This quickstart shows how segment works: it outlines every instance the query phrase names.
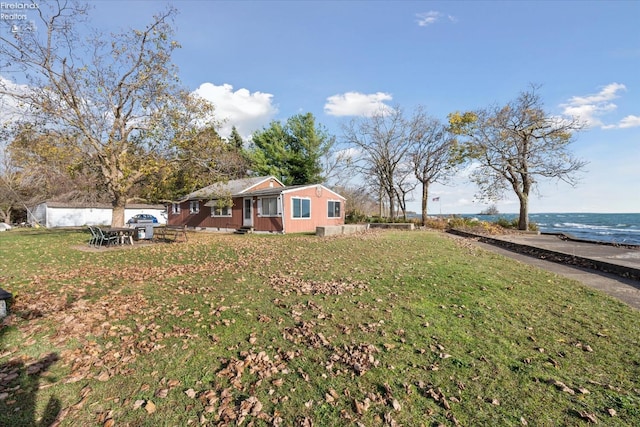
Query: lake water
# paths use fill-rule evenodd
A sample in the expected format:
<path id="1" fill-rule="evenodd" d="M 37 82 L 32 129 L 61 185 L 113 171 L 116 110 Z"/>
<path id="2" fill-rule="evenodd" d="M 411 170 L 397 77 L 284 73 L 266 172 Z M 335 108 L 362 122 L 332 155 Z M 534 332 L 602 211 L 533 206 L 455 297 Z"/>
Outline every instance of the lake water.
<path id="1" fill-rule="evenodd" d="M 564 233 L 582 239 L 623 244 L 640 245 L 640 213 L 613 213 L 609 214 L 599 213 L 537 213 L 528 215 L 530 222 L 536 223 L 541 232 L 552 233 Z M 464 215 L 476 217 L 481 220 L 492 222 L 501 217 L 510 220 L 517 218 L 517 214 L 502 214 L 495 216 Z"/>

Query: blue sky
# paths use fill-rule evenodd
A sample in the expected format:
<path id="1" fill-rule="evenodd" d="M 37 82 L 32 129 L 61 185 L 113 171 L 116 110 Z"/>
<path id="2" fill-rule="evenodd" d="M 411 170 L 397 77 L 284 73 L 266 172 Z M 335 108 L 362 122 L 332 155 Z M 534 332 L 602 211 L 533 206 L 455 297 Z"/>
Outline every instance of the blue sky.
<path id="1" fill-rule="evenodd" d="M 245 136 L 275 120 L 285 120 L 294 114 L 310 112 L 340 140 L 341 126 L 354 117 L 371 113 L 382 105 L 399 106 L 409 113 L 422 104 L 430 115 L 444 121 L 449 113 L 509 102 L 533 83 L 541 85 L 539 92 L 550 115 L 575 114 L 590 125 L 578 135 L 572 152 L 589 162 L 577 187 L 545 181 L 540 187 L 541 197 L 534 196 L 530 203 L 530 212 L 640 212 L 640 1 L 431 2 L 375 1 L 176 1 L 172 4 L 181 11 L 176 21 L 177 39 L 183 47 L 174 56 L 183 84 L 214 102 L 219 118 L 227 120 L 223 133 L 234 123 Z M 103 29 L 116 32 L 127 27 L 140 27 L 168 3 L 157 1 L 93 1 L 92 22 Z M 447 186 L 433 185 L 430 197 L 440 197 L 440 203 L 430 202 L 429 213 L 477 213 L 488 205 L 474 201 L 475 187 L 465 181 L 464 171 Z M 518 212 L 515 196 L 496 203 L 501 212 Z M 409 208 L 419 210 L 418 193 Z"/>

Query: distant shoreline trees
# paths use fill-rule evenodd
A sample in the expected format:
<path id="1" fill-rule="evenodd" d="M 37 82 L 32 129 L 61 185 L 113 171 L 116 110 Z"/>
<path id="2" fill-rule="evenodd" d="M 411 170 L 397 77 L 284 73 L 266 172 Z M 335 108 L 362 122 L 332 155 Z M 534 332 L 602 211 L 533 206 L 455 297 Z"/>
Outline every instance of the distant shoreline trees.
<path id="1" fill-rule="evenodd" d="M 484 215 L 488 216 L 499 215 L 500 212 L 499 211 L 496 204 L 491 204 L 490 206 L 480 212 L 479 215 Z"/>

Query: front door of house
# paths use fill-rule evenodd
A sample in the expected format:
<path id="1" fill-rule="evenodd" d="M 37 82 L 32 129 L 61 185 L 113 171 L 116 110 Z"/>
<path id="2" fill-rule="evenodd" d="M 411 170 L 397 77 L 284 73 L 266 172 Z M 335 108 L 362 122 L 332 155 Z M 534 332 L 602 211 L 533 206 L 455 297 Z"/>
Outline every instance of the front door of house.
<path id="1" fill-rule="evenodd" d="M 243 201 L 243 226 L 246 227 L 253 227 L 253 208 L 252 210 L 253 203 L 252 198 L 244 198 Z"/>

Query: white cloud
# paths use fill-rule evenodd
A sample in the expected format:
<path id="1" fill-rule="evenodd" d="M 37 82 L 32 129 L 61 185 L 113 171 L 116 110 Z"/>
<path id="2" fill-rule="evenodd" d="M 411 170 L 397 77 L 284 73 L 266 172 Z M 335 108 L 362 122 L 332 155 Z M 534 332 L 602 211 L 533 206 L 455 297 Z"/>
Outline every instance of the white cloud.
<path id="1" fill-rule="evenodd" d="M 425 27 L 431 25 L 441 20 L 441 19 L 446 16 L 442 13 L 437 11 L 431 11 L 427 12 L 424 12 L 416 14 L 418 26 Z M 452 15 L 446 15 L 447 19 L 452 23 L 457 23 L 458 19 Z"/>
<path id="2" fill-rule="evenodd" d="M 605 128 L 617 127 L 604 125 L 600 117 L 617 109 L 617 105 L 611 101 L 619 97 L 619 91 L 626 91 L 626 85 L 618 83 L 612 83 L 605 86 L 596 94 L 584 96 L 574 96 L 565 104 L 560 104 L 563 109 L 563 114 L 577 118 L 590 127 L 600 126 Z"/>
<path id="3" fill-rule="evenodd" d="M 630 115 L 622 119 L 618 125 L 619 128 L 623 128 L 640 127 L 640 116 Z"/>
<path id="4" fill-rule="evenodd" d="M 269 123 L 278 111 L 273 104 L 273 94 L 258 92 L 251 93 L 248 89 L 243 88 L 233 91 L 233 86 L 229 84 L 217 85 L 210 83 L 204 83 L 194 92 L 214 104 L 216 118 L 223 121 L 220 131 L 221 136 L 225 137 L 229 135 L 234 125 L 242 137 L 247 138 L 254 132 L 260 129 Z"/>
<path id="5" fill-rule="evenodd" d="M 622 119 L 619 123 L 615 124 L 603 125 L 602 128 L 607 130 L 612 129 L 623 129 L 627 128 L 640 127 L 640 116 L 629 115 Z"/>
<path id="6" fill-rule="evenodd" d="M 335 152 L 335 158 L 344 159 L 349 159 L 351 160 L 358 157 L 361 153 L 361 149 L 350 147 L 352 148 L 346 148 Z"/>
<path id="7" fill-rule="evenodd" d="M 0 126 L 6 124 L 25 118 L 28 113 L 28 106 L 24 104 L 16 98 L 29 92 L 30 90 L 29 86 L 16 84 L 0 75 L 0 111 L 2 111 L 2 115 L 0 118 Z"/>
<path id="8" fill-rule="evenodd" d="M 611 83 L 603 88 L 599 93 L 593 95 L 589 95 L 584 97 L 577 96 L 570 98 L 570 104 L 581 105 L 596 104 L 612 100 L 613 99 L 618 98 L 617 92 L 621 90 L 626 90 L 626 86 L 623 84 L 615 83 Z"/>
<path id="9" fill-rule="evenodd" d="M 248 138 L 253 132 L 268 124 L 273 118 L 277 112 L 277 108 L 272 103 L 273 95 L 261 92 L 252 92 L 243 88 L 233 92 L 233 86 L 226 84 L 219 86 L 206 82 L 193 92 L 214 104 L 215 108 L 215 117 L 223 123 L 219 131 L 224 138 L 230 134 L 232 126 L 236 126 L 239 132 L 244 138 Z M 2 92 L 18 94 L 28 92 L 29 86 L 16 84 L 0 75 L 0 109 L 2 113 L 0 120 L 0 125 L 26 116 L 27 108 L 10 95 L 3 95 Z"/>
<path id="10" fill-rule="evenodd" d="M 324 107 L 325 114 L 335 116 L 371 116 L 379 112 L 386 113 L 393 109 L 383 102 L 392 100 L 392 96 L 388 93 L 378 92 L 374 94 L 364 94 L 356 92 L 348 92 L 343 94 L 334 95 L 327 98 L 327 102 Z"/>
<path id="11" fill-rule="evenodd" d="M 433 24 L 439 20 L 443 15 L 443 14 L 437 11 L 431 11 L 427 12 L 424 12 L 416 14 L 418 25 L 423 27 Z"/>

